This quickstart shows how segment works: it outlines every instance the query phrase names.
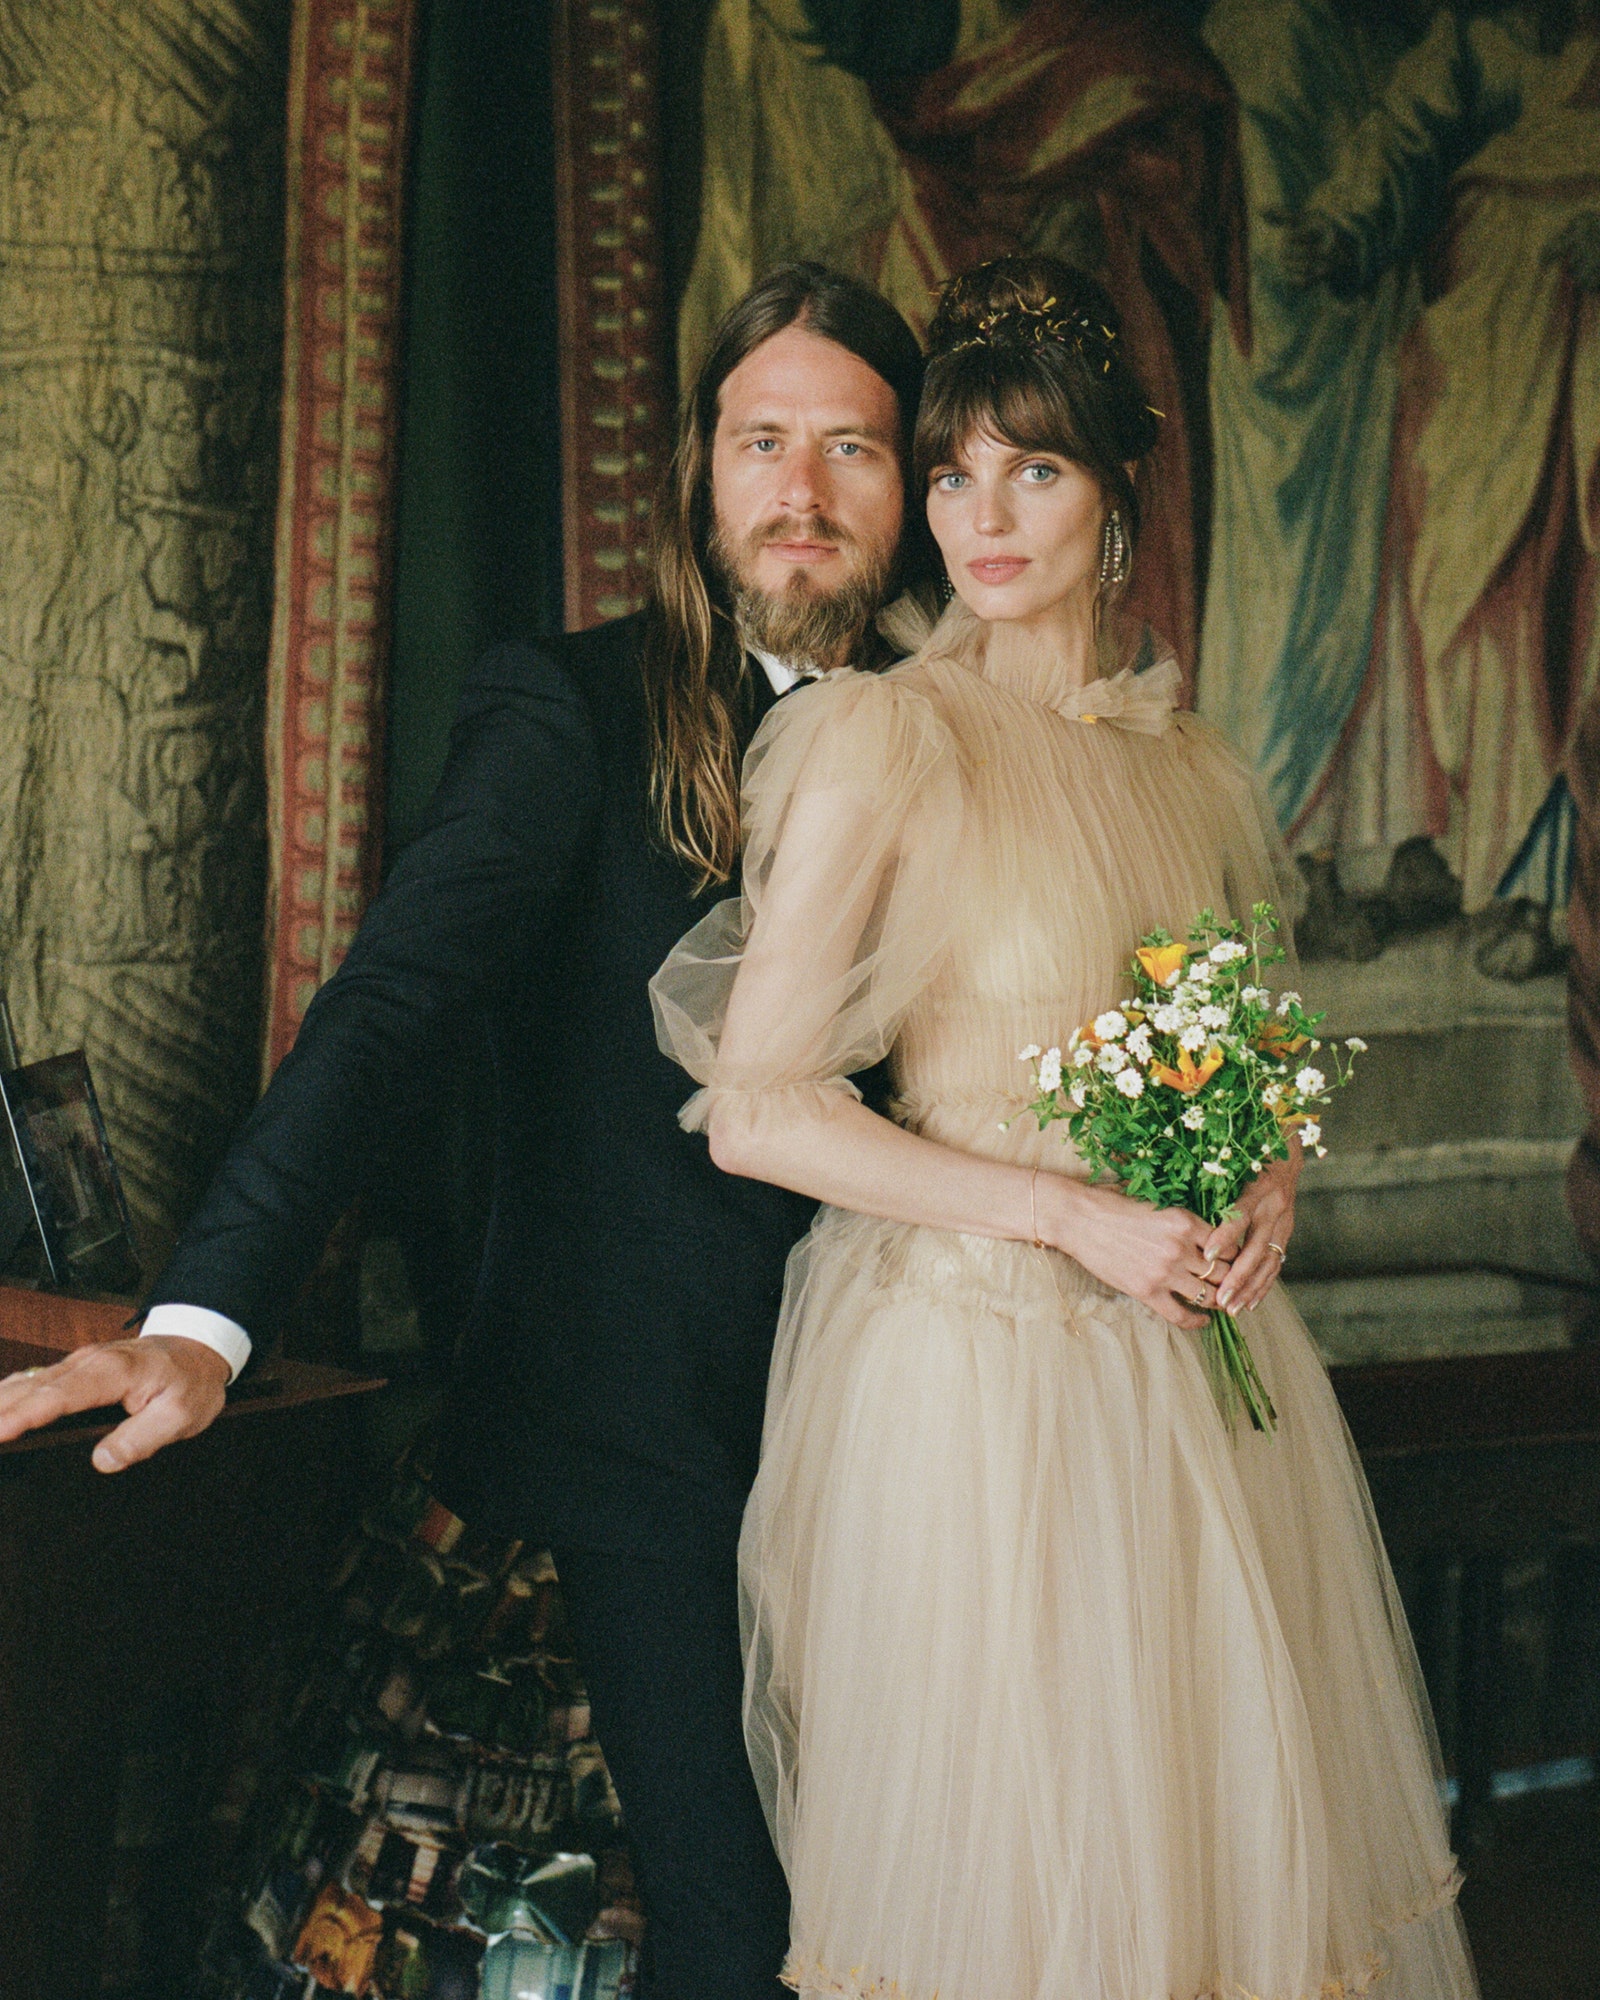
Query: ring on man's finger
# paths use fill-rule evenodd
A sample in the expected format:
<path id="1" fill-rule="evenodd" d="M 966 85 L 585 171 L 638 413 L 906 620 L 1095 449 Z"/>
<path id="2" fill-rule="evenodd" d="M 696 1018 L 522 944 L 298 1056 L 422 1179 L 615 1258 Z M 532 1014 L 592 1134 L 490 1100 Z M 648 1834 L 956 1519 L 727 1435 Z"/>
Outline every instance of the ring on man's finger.
<path id="1" fill-rule="evenodd" d="M 1206 1298 L 1203 1290 L 1186 1301 L 1196 1311 L 1206 1310 Z"/>
<path id="2" fill-rule="evenodd" d="M 1268 1240 L 1267 1248 L 1275 1252 L 1281 1260 L 1286 1258 L 1286 1249 L 1275 1241 Z"/>

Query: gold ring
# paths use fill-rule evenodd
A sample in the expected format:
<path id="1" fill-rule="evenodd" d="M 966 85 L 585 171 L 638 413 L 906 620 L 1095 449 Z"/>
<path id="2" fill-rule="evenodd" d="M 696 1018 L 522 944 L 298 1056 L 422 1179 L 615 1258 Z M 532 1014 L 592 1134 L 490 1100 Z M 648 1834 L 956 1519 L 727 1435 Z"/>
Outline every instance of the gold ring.
<path id="1" fill-rule="evenodd" d="M 1286 1252 L 1285 1248 L 1276 1242 L 1269 1240 L 1267 1247 L 1276 1253 L 1282 1259 L 1286 1258 Z"/>
<path id="2" fill-rule="evenodd" d="M 1190 1298 L 1187 1302 L 1194 1310 L 1206 1310 L 1206 1303 L 1204 1291 Z"/>
<path id="3" fill-rule="evenodd" d="M 1215 1268 L 1216 1262 L 1215 1255 L 1208 1260 L 1208 1265 L 1202 1275 L 1202 1281 L 1209 1281 Z"/>

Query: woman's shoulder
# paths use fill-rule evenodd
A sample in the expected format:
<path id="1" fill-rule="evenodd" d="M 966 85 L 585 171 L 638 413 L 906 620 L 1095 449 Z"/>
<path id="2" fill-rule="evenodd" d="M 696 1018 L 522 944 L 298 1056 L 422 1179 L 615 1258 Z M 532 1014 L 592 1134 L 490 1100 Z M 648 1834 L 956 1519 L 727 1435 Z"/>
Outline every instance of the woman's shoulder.
<path id="1" fill-rule="evenodd" d="M 758 764 L 781 750 L 789 756 L 827 753 L 867 766 L 879 759 L 901 757 L 916 748 L 933 749 L 947 732 L 919 663 L 912 661 L 875 672 L 847 667 L 821 675 L 785 695 L 768 711 L 751 745 L 750 759 Z"/>

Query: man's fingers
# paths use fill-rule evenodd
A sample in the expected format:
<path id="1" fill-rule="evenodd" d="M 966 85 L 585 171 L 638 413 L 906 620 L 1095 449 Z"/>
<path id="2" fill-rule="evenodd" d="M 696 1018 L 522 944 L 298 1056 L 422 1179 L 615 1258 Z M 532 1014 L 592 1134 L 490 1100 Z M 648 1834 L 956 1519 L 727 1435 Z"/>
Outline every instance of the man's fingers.
<path id="1" fill-rule="evenodd" d="M 92 1457 L 97 1471 L 113 1473 L 150 1457 L 164 1447 L 190 1434 L 194 1415 L 175 1388 L 158 1393 L 96 1444 Z"/>
<path id="2" fill-rule="evenodd" d="M 69 1415 L 119 1402 L 129 1382 L 127 1361 L 117 1348 L 85 1348 L 36 1374 L 28 1371 L 0 1381 L 0 1443 Z"/>

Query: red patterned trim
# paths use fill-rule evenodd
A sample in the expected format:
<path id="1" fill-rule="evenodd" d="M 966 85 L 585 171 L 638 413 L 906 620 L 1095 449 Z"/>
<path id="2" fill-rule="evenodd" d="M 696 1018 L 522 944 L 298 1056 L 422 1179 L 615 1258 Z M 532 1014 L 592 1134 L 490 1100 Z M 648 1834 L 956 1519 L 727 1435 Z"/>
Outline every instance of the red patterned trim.
<path id="1" fill-rule="evenodd" d="M 383 682 L 387 663 L 397 429 L 401 203 L 417 17 L 416 0 L 295 0 L 289 89 L 284 379 L 274 615 L 268 686 L 269 879 L 263 1068 L 268 1077 L 291 1044 L 310 998 L 343 958 L 378 875 Z"/>
<path id="2" fill-rule="evenodd" d="M 644 600 L 650 515 L 664 453 L 665 420 L 658 215 L 659 197 L 656 9 L 646 0 L 558 0 L 553 10 L 553 64 L 562 401 L 563 531 L 566 624 L 573 631 L 638 609 Z"/>

